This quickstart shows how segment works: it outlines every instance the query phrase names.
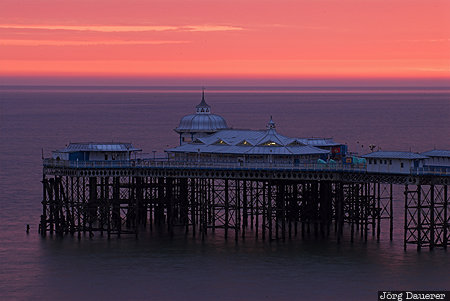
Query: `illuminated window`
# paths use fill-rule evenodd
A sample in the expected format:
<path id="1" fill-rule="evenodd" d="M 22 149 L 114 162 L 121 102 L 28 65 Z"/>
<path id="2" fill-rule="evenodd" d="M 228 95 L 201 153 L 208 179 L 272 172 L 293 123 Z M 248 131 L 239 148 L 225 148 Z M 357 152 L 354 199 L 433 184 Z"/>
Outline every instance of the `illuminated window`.
<path id="1" fill-rule="evenodd" d="M 282 146 L 272 141 L 269 141 L 261 145 L 264 146 Z"/>
<path id="2" fill-rule="evenodd" d="M 244 146 L 251 146 L 252 144 L 245 140 L 240 143 L 237 145 Z"/>
<path id="3" fill-rule="evenodd" d="M 220 139 L 213 144 L 215 145 L 228 145 L 226 142 L 221 139 Z"/>

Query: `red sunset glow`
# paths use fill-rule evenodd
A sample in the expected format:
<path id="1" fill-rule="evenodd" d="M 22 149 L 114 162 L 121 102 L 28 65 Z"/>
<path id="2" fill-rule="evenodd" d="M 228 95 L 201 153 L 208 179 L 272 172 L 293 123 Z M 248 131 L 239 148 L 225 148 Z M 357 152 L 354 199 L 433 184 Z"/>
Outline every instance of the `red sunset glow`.
<path id="1" fill-rule="evenodd" d="M 2 0 L 0 12 L 0 77 L 39 76 L 133 76 L 196 77 L 313 78 L 427 78 L 450 79 L 450 0 L 401 0 L 379 1 L 372 0 L 224 1 L 179 0 L 161 1 L 135 0 L 126 1 L 110 0 L 69 0 L 65 1 L 45 0 Z"/>

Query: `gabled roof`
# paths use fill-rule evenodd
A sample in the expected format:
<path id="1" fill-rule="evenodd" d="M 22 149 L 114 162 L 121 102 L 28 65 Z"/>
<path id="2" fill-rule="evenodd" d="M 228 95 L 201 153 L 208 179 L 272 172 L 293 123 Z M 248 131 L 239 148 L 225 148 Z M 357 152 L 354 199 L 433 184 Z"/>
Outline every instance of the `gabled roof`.
<path id="1" fill-rule="evenodd" d="M 257 146 L 253 147 L 234 145 L 235 146 L 221 145 L 204 145 L 184 144 L 184 145 L 169 149 L 165 150 L 168 152 L 181 153 L 200 153 L 204 154 L 213 153 L 225 154 L 244 155 L 310 155 L 325 154 L 329 153 L 329 151 L 310 146 L 286 147 L 275 147 Z"/>
<path id="2" fill-rule="evenodd" d="M 89 142 L 85 143 L 71 143 L 63 149 L 57 151 L 67 153 L 83 151 L 96 152 L 119 152 L 136 151 L 140 151 L 142 149 L 134 148 L 131 143 L 119 143 L 111 142 L 107 143 L 95 142 Z"/>
<path id="3" fill-rule="evenodd" d="M 236 130 L 230 129 L 222 130 L 205 137 L 198 138 L 192 143 L 185 144 L 181 146 L 165 150 L 169 152 L 184 153 L 213 153 L 241 155 L 309 155 L 326 154 L 330 152 L 313 146 L 306 145 L 297 138 L 290 138 L 277 133 L 272 119 L 267 130 Z M 247 146 L 242 142 L 247 142 Z"/>
<path id="4" fill-rule="evenodd" d="M 245 140 L 243 140 L 240 142 L 235 145 L 244 146 L 253 146 L 255 145 L 251 142 L 244 139 Z"/>
<path id="5" fill-rule="evenodd" d="M 294 147 L 297 142 L 301 146 L 307 145 L 318 146 L 341 145 L 336 143 L 330 138 L 290 138 L 278 133 L 274 129 L 264 130 L 253 130 L 231 129 L 225 129 L 204 137 L 196 138 L 193 143 L 197 140 L 205 144 L 212 144 L 221 139 L 231 145 L 238 145 L 244 141 L 246 141 L 253 145 L 258 145 L 268 141 L 272 141 L 284 146 L 288 146 L 294 142 Z"/>
<path id="6" fill-rule="evenodd" d="M 167 152 L 206 153 L 248 154 L 260 154 L 268 155 L 272 154 L 281 155 L 297 155 L 320 154 L 326 154 L 330 152 L 314 146 L 336 146 L 341 144 L 336 143 L 330 138 L 293 138 L 282 135 L 277 132 L 275 124 L 271 117 L 266 130 L 249 130 L 227 129 L 220 130 L 207 136 L 195 139 L 194 142 L 166 150 Z M 223 141 L 223 143 L 218 142 Z"/>
<path id="7" fill-rule="evenodd" d="M 371 153 L 364 155 L 360 157 L 367 158 L 374 158 L 393 159 L 406 159 L 410 160 L 423 159 L 427 159 L 428 157 L 417 153 L 400 151 L 379 151 Z"/>
<path id="8" fill-rule="evenodd" d="M 450 150 L 432 150 L 428 151 L 421 153 L 422 155 L 430 157 L 445 157 L 450 158 Z"/>
<path id="9" fill-rule="evenodd" d="M 190 143 L 195 144 L 205 144 L 202 140 L 201 138 L 197 138 L 195 139 Z"/>
<path id="10" fill-rule="evenodd" d="M 227 130 L 222 130 L 205 137 L 197 138 L 201 141 L 206 144 L 212 144 L 219 139 L 226 141 L 231 145 L 236 145 L 240 143 L 244 140 L 254 145 L 264 136 L 266 131 L 258 130 L 245 130 L 229 129 L 225 129 Z"/>
<path id="11" fill-rule="evenodd" d="M 305 144 L 300 141 L 298 140 L 300 139 L 295 139 L 291 142 L 289 142 L 287 146 L 293 146 L 291 147 L 298 146 L 304 146 L 308 144 Z"/>
<path id="12" fill-rule="evenodd" d="M 272 129 L 267 130 L 265 134 L 256 144 L 258 146 L 264 146 L 264 144 L 268 143 L 272 143 L 277 146 L 284 146 L 288 145 L 286 140 L 290 138 L 288 138 L 278 134 L 273 127 Z"/>
<path id="13" fill-rule="evenodd" d="M 211 144 L 215 145 L 232 145 L 232 144 L 223 139 L 218 139 L 213 143 Z"/>

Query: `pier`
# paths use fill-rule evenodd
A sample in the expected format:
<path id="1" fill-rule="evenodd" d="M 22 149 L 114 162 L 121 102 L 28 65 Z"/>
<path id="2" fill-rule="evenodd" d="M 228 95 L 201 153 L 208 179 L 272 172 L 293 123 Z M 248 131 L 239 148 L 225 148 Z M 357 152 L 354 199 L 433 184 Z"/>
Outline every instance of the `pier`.
<path id="1" fill-rule="evenodd" d="M 188 235 L 199 236 L 203 239 L 211 232 L 222 231 L 225 239 L 244 239 L 250 235 L 263 240 L 285 240 L 297 237 L 336 238 L 338 243 L 348 236 L 352 243 L 357 236 L 365 242 L 370 235 L 379 241 L 382 227 L 389 227 L 389 240 L 393 240 L 394 222 L 393 203 L 395 192 L 402 191 L 404 202 L 404 250 L 409 244 L 421 249 L 447 248 L 449 244 L 449 219 L 450 151 L 432 150 L 424 153 L 377 151 L 360 156 L 348 152 L 346 144 L 338 143 L 331 138 L 294 138 L 279 134 L 271 117 L 265 130 L 246 130 L 229 128 L 224 118 L 211 113 L 211 107 L 206 103 L 204 92 L 194 114 L 184 116 L 175 130 L 179 136 L 179 146 L 167 149 L 165 158 L 138 156 L 140 149 L 133 147 L 131 143 L 71 143 L 63 149 L 53 151 L 51 158 L 43 159 L 43 208 L 40 225 L 41 234 L 92 236 L 99 233 L 108 237 L 128 234 L 137 235 L 141 231 L 152 231 L 155 227 L 167 229 L 170 236 L 179 227 Z"/>
<path id="2" fill-rule="evenodd" d="M 283 240 L 306 236 L 325 237 L 336 235 L 338 242 L 342 239 L 344 228 L 348 230 L 352 241 L 359 234 L 365 241 L 370 235 L 380 239 L 381 227 L 389 227 L 391 241 L 393 230 L 393 189 L 404 190 L 404 248 L 411 244 L 419 250 L 425 247 L 432 249 L 437 247 L 446 249 L 449 244 L 448 186 L 450 182 L 450 175 L 416 170 L 409 174 L 369 173 L 364 166 L 306 164 L 301 166 L 289 166 L 281 164 L 249 164 L 191 163 L 162 160 L 140 160 L 97 162 L 73 162 L 49 159 L 43 161 L 43 209 L 40 226 L 41 234 L 76 235 L 100 233 L 108 237 L 129 234 L 137 235 L 139 231 L 150 231 L 156 226 L 166 226 L 169 233 L 173 233 L 175 227 L 182 227 L 188 235 L 205 237 L 209 231 L 223 231 L 225 239 L 245 239 L 250 233 L 261 240 Z"/>

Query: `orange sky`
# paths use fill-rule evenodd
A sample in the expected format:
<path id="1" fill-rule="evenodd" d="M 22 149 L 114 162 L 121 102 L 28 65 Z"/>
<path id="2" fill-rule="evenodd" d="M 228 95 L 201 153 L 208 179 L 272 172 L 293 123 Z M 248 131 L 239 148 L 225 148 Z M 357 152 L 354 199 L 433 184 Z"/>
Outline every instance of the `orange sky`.
<path id="1" fill-rule="evenodd" d="M 0 7 L 0 76 L 109 76 L 218 77 L 355 78 L 450 78 L 450 0 L 428 0 L 254 0 L 165 0 L 161 1 L 141 0 L 2 0 Z"/>

